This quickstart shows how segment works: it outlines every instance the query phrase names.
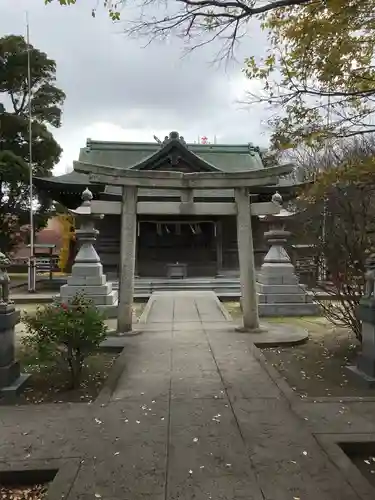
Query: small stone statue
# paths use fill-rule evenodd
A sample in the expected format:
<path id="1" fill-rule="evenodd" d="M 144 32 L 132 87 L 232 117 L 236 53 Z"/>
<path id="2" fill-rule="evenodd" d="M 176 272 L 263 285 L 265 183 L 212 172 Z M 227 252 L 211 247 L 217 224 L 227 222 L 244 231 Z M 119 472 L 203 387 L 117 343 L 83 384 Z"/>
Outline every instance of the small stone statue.
<path id="1" fill-rule="evenodd" d="M 374 297 L 375 287 L 375 254 L 371 254 L 366 261 L 366 270 L 367 268 L 365 275 L 365 290 L 364 297 L 369 298 Z"/>
<path id="2" fill-rule="evenodd" d="M 0 299 L 0 303 L 5 304 L 13 303 L 9 298 L 9 286 L 10 280 L 9 276 L 7 272 L 7 268 L 10 264 L 9 258 L 4 254 L 0 251 L 0 284 L 1 288 Z"/>

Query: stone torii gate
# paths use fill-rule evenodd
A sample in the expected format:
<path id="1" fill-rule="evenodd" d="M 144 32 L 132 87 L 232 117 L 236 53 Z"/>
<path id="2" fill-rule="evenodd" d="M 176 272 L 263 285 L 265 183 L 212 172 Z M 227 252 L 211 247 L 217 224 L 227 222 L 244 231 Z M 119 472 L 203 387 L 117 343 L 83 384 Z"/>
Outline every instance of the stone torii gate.
<path id="1" fill-rule="evenodd" d="M 105 205 L 116 204 L 115 212 L 121 213 L 121 247 L 118 308 L 118 331 L 124 333 L 132 330 L 132 316 L 136 246 L 137 213 L 196 215 L 209 214 L 237 214 L 237 231 L 243 316 L 243 331 L 259 331 L 259 323 L 251 216 L 279 213 L 280 206 L 272 202 L 258 203 L 251 203 L 250 188 L 263 185 L 276 185 L 280 176 L 290 173 L 292 169 L 291 164 L 245 172 L 209 172 L 187 173 L 164 171 L 128 170 L 116 167 L 80 162 L 74 162 L 74 170 L 88 174 L 91 182 L 99 184 L 122 186 L 122 202 L 97 202 L 96 210 L 106 214 Z M 138 188 L 172 189 L 181 191 L 181 202 L 137 202 Z M 194 189 L 235 189 L 235 203 L 220 203 L 214 202 L 194 203 Z M 110 213 L 114 212 L 113 206 Z"/>

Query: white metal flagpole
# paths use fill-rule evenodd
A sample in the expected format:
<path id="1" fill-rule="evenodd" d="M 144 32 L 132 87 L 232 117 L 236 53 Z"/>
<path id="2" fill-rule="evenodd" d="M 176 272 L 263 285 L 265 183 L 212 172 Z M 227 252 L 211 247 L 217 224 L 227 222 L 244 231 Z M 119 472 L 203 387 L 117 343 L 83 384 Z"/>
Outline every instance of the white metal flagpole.
<path id="1" fill-rule="evenodd" d="M 36 291 L 36 265 L 34 251 L 34 228 L 33 205 L 33 181 L 32 158 L 32 113 L 31 104 L 32 100 L 31 89 L 31 71 L 30 48 L 30 35 L 28 14 L 26 11 L 26 25 L 27 57 L 28 91 L 28 106 L 29 152 L 29 191 L 30 213 L 30 250 L 28 272 L 28 291 L 32 293 Z"/>

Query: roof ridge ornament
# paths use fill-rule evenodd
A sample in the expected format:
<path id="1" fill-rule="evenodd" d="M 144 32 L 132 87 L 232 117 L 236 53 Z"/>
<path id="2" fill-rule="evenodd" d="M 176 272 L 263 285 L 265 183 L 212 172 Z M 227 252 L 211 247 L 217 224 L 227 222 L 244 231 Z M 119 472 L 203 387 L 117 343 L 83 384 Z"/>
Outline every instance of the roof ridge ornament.
<path id="1" fill-rule="evenodd" d="M 171 131 L 169 134 L 169 136 L 165 136 L 164 140 L 161 144 L 162 148 L 163 147 L 173 141 L 177 141 L 184 145 L 185 146 L 187 146 L 187 144 L 183 136 L 180 136 L 178 132 L 176 131 Z"/>
<path id="2" fill-rule="evenodd" d="M 83 201 L 82 205 L 85 206 L 91 206 L 91 202 L 93 199 L 93 195 L 91 191 L 86 187 L 81 196 L 81 197 Z"/>

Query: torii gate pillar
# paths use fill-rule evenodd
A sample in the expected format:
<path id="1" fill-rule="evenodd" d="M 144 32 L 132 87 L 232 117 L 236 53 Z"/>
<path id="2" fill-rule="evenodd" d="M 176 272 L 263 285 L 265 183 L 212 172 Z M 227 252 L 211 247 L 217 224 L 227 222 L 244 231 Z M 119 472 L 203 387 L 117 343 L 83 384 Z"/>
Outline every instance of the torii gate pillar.
<path id="1" fill-rule="evenodd" d="M 119 292 L 118 305 L 118 320 L 117 331 L 120 333 L 126 333 L 132 331 L 133 299 L 136 250 L 137 204 L 137 187 L 131 186 L 122 186 L 121 240 L 120 261 Z"/>
<path id="2" fill-rule="evenodd" d="M 254 256 L 253 240 L 251 216 L 251 207 L 249 193 L 247 188 L 235 188 L 235 198 L 237 206 L 237 233 L 240 275 L 241 295 L 242 299 L 241 301 L 243 317 L 243 326 L 238 330 L 253 332 L 259 331 L 259 319 L 257 298 L 256 279 Z"/>

